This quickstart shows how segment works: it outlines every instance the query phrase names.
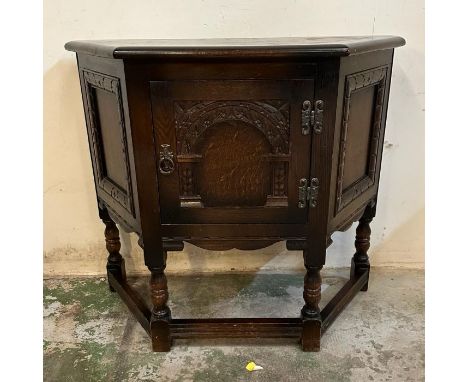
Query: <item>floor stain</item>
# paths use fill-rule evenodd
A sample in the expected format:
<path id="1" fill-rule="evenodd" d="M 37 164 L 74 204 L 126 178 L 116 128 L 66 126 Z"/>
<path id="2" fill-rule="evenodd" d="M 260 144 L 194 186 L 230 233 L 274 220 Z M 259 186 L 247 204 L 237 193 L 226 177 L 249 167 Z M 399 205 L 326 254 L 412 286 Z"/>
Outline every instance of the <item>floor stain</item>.
<path id="1" fill-rule="evenodd" d="M 372 270 L 368 292 L 358 294 L 323 337 L 321 353 L 303 353 L 295 340 L 177 340 L 170 353 L 151 353 L 149 338 L 115 293 L 110 292 L 104 278 L 50 279 L 44 280 L 44 342 L 44 381 L 175 381 L 269 381 L 424 381 L 424 271 L 381 268 Z M 184 276 L 168 275 L 170 306 L 174 317 L 210 317 L 297 316 L 302 306 L 303 274 L 231 273 L 227 274 Z M 346 280 L 348 270 L 326 269 L 322 272 L 323 278 L 321 307 L 326 304 Z M 130 280 L 142 293 L 143 298 L 148 298 L 147 277 Z M 251 373 L 245 370 L 245 365 L 252 360 L 262 366 L 263 370 Z"/>

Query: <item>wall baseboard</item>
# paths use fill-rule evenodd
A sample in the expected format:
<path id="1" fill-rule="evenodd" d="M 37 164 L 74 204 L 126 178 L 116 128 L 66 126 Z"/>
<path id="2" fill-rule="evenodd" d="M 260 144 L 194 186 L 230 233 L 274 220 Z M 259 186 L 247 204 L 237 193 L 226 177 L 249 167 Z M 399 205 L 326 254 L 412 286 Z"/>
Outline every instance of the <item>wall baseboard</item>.
<path id="1" fill-rule="evenodd" d="M 273 272 L 278 271 L 285 272 L 304 271 L 302 251 L 287 251 L 284 242 L 275 244 L 262 250 L 250 251 L 231 250 L 227 251 L 205 251 L 187 243 L 183 252 L 169 252 L 166 271 L 170 274 L 229 272 L 259 272 L 264 271 Z M 57 249 L 44 253 L 44 277 L 81 276 L 105 276 L 107 254 L 104 246 L 101 242 L 79 249 L 70 247 Z M 142 250 L 136 245 L 132 244 L 133 239 L 129 241 L 122 240 L 122 254 L 125 259 L 128 276 L 148 275 L 148 271 L 144 263 Z M 390 267 L 420 269 L 424 269 L 424 261 L 393 261 L 393 259 L 405 257 L 370 252 L 371 267 Z M 337 260 L 332 258 L 327 263 L 329 268 L 348 267 L 352 256 L 352 250 L 349 255 Z M 411 259 L 418 258 L 414 255 Z"/>

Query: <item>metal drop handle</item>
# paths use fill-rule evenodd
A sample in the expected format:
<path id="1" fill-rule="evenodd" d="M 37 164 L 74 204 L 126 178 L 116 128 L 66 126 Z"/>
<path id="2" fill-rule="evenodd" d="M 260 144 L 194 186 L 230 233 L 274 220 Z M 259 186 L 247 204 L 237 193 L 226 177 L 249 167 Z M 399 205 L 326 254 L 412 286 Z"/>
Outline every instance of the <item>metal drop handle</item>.
<path id="1" fill-rule="evenodd" d="M 173 159 L 174 155 L 170 149 L 170 145 L 168 144 L 163 144 L 162 143 L 160 152 L 159 169 L 160 173 L 164 175 L 168 175 L 172 173 L 173 172 L 175 168 L 175 164 Z"/>

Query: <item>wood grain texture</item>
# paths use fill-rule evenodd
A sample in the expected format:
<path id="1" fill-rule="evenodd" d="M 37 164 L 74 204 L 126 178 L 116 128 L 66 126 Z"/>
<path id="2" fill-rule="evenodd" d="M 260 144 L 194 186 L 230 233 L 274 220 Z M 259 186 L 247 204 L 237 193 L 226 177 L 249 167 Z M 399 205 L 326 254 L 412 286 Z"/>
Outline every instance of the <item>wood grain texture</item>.
<path id="1" fill-rule="evenodd" d="M 309 161 L 304 161 L 299 154 L 310 151 L 310 136 L 301 135 L 300 112 L 303 98 L 313 95 L 313 81 L 306 79 L 276 81 L 244 80 L 227 81 L 211 80 L 181 81 L 155 81 L 151 83 L 151 92 L 156 145 L 157 150 L 167 143 L 176 154 L 176 168 L 173 174 L 160 177 L 159 187 L 162 223 L 248 223 L 266 223 L 272 220 L 290 222 L 305 221 L 306 211 L 298 209 L 297 196 L 298 192 L 297 177 L 308 177 Z M 298 147 L 295 151 L 291 151 L 291 147 Z"/>
<path id="2" fill-rule="evenodd" d="M 354 183 L 367 176 L 368 163 L 369 159 L 368 155 L 370 142 L 370 135 L 374 111 L 375 92 L 376 86 L 369 86 L 353 94 L 351 103 L 354 105 L 350 109 L 349 114 L 346 144 L 346 155 L 344 163 L 343 176 L 343 189 L 345 190 Z"/>
<path id="3" fill-rule="evenodd" d="M 120 252 L 121 247 L 119 231 L 115 223 L 110 216 L 106 209 L 99 209 L 99 214 L 101 219 L 105 225 L 105 230 L 104 232 L 105 236 L 106 248 L 108 252 L 107 264 L 106 267 L 108 276 L 110 273 L 116 278 L 122 281 L 126 280 L 125 262 Z M 110 283 L 109 284 L 110 291 L 115 291 Z"/>
<path id="4" fill-rule="evenodd" d="M 151 274 L 150 283 L 150 295 L 153 306 L 151 311 L 150 326 L 150 330 L 152 342 L 152 349 L 156 352 L 166 352 L 170 350 L 172 341 L 169 325 L 171 320 L 171 311 L 167 304 L 169 297 L 167 285 L 167 279 L 164 273 L 164 267 L 159 268 L 150 268 Z"/>
<path id="5" fill-rule="evenodd" d="M 205 60 L 212 58 L 226 58 L 232 60 L 264 58 L 285 58 L 289 59 L 340 56 L 346 56 L 384 49 L 391 49 L 405 44 L 405 40 L 397 36 L 376 36 L 318 37 L 257 38 L 193 39 L 171 39 L 161 39 L 107 40 L 85 40 L 68 42 L 65 46 L 66 50 L 112 58 L 174 58 L 181 60 L 187 58 L 197 58 Z"/>
<path id="6" fill-rule="evenodd" d="M 339 80 L 337 91 L 337 99 L 336 119 L 333 129 L 333 155 L 331 161 L 330 183 L 328 213 L 328 233 L 331 234 L 337 230 L 344 230 L 354 221 L 358 220 L 367 204 L 377 196 L 379 185 L 380 172 L 385 135 L 386 117 L 387 113 L 392 69 L 393 51 L 379 51 L 354 57 L 344 57 L 340 59 Z M 374 88 L 374 106 L 372 114 L 372 131 L 368 136 L 368 147 L 366 176 L 361 178 L 342 189 L 341 207 L 337 209 L 338 194 L 340 190 L 338 186 L 341 170 L 345 167 L 340 165 L 343 161 L 341 150 L 345 115 L 349 81 L 350 77 L 355 77 L 354 85 L 359 85 L 351 93 L 351 110 L 354 107 L 358 116 L 361 108 L 353 102 L 353 97 L 366 89 L 369 80 L 378 82 L 368 86 Z M 378 135 L 374 134 L 377 120 L 376 115 L 380 114 L 380 124 Z M 381 76 L 383 68 L 385 72 L 385 84 L 381 87 L 383 81 Z M 364 73 L 374 72 L 376 76 L 362 76 Z M 381 96 L 381 105 L 377 108 L 378 100 Z M 357 125 L 354 127 L 359 131 L 361 126 Z M 352 167 L 354 162 L 347 163 Z M 373 164 L 371 169 L 368 165 Z"/>
<path id="7" fill-rule="evenodd" d="M 169 296 L 167 285 L 167 279 L 163 271 L 157 270 L 151 270 L 150 288 L 151 300 L 153 304 L 152 315 L 158 318 L 163 318 L 167 319 L 170 318 L 170 310 L 167 304 Z"/>
<path id="8" fill-rule="evenodd" d="M 135 207 L 133 198 L 132 181 L 130 169 L 130 162 L 122 100 L 120 80 L 119 78 L 88 70 L 82 70 L 82 76 L 84 83 L 85 110 L 88 114 L 88 119 L 89 138 L 94 169 L 99 190 L 107 195 L 118 203 L 135 218 Z"/>
<path id="9" fill-rule="evenodd" d="M 178 101 L 174 102 L 178 162 L 182 163 L 179 167 L 180 193 L 187 206 L 213 207 L 220 206 L 262 206 L 266 204 L 268 196 L 283 197 L 286 191 L 287 167 L 289 148 L 289 103 L 280 100 L 254 101 Z M 284 200 L 276 199 L 276 205 Z"/>
<path id="10" fill-rule="evenodd" d="M 321 267 L 306 267 L 307 271 L 304 280 L 304 289 L 303 296 L 305 304 L 301 312 L 303 319 L 315 319 L 320 318 L 320 311 L 319 304 L 321 297 L 321 288 L 322 280 L 320 272 Z"/>
<path id="11" fill-rule="evenodd" d="M 370 247 L 371 228 L 370 225 L 375 215 L 376 209 L 376 205 L 375 201 L 371 201 L 367 206 L 362 216 L 359 220 L 359 223 L 356 229 L 355 245 L 356 251 L 352 259 L 350 277 L 359 277 L 366 272 L 369 278 L 370 266 L 369 257 L 367 253 Z M 363 286 L 361 290 L 366 292 L 368 289 L 368 281 Z"/>
<path id="12" fill-rule="evenodd" d="M 262 132 L 265 137 L 270 143 L 273 153 L 289 154 L 289 106 L 288 102 L 280 100 L 242 101 L 226 101 L 178 101 L 174 102 L 175 116 L 175 124 L 177 140 L 177 153 L 181 155 L 193 153 L 196 143 L 208 128 L 229 122 L 242 122 Z"/>
<path id="13" fill-rule="evenodd" d="M 322 333 L 359 289 L 366 290 L 369 271 L 367 251 L 370 243 L 370 226 L 375 210 L 393 54 L 392 47 L 403 44 L 405 40 L 395 37 L 379 38 L 354 37 L 350 38 L 297 39 L 249 41 L 212 41 L 204 45 L 186 41 L 177 46 L 167 42 L 72 43 L 67 47 L 83 52 L 78 60 L 100 215 L 105 224 L 110 286 L 118 293 L 150 335 L 153 351 L 169 351 L 173 338 L 214 337 L 300 337 L 303 351 L 319 351 Z M 288 250 L 303 250 L 306 273 L 304 280 L 304 306 L 299 317 L 288 319 L 253 319 L 172 320 L 165 269 L 167 250 L 182 250 L 185 241 L 206 248 L 220 250 L 232 248 L 251 249 L 261 248 L 286 239 Z M 333 231 L 347 228 L 355 219 L 360 219 L 356 234 L 356 252 L 352 260 L 351 280 L 324 310 L 320 312 L 321 272 Z M 151 312 L 126 282 L 117 223 L 138 233 L 146 264 L 151 272 L 150 293 L 153 306 Z M 302 128 L 302 104 L 322 104 L 321 129 L 304 134 Z M 312 205 L 309 197 L 299 206 L 299 183 L 311 184 L 313 177 L 319 186 Z M 102 192 L 104 175 L 127 198 L 126 202 L 117 191 Z M 164 172 L 158 164 L 163 152 L 174 166 Z M 132 216 L 125 207 L 132 196 L 134 208 Z M 126 60 L 103 58 L 99 55 L 120 56 Z"/>
<path id="14" fill-rule="evenodd" d="M 337 181 L 336 214 L 375 184 L 375 178 L 379 145 L 382 128 L 383 102 L 384 98 L 388 66 L 384 66 L 346 76 L 345 89 L 345 96 L 343 106 L 343 116 L 340 143 L 338 176 Z M 365 91 L 371 89 L 370 93 Z"/>
<path id="15" fill-rule="evenodd" d="M 243 122 L 232 121 L 219 124 L 205 133 L 203 140 L 198 144 L 198 150 L 204 158 L 197 168 L 196 175 L 201 200 L 204 206 L 262 206 L 266 204 L 267 197 L 270 192 L 270 166 L 267 160 L 267 155 L 270 150 L 270 146 L 264 136 L 259 132 Z"/>
<path id="16" fill-rule="evenodd" d="M 301 339 L 302 349 L 305 351 L 312 351 L 316 352 L 320 350 L 321 327 L 322 321 L 319 305 L 321 297 L 321 287 L 322 281 L 320 271 L 322 267 L 311 267 L 306 265 L 307 271 L 304 280 L 304 290 L 303 295 L 305 304 L 301 311 L 301 317 L 303 321 L 303 329 Z M 304 253 L 305 260 L 307 258 Z"/>

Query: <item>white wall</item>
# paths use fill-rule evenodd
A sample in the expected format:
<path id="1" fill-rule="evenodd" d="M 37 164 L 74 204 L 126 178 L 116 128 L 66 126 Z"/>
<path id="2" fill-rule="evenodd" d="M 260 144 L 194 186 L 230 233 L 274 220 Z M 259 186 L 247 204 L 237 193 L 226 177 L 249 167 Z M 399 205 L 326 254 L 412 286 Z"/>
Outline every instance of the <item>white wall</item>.
<path id="1" fill-rule="evenodd" d="M 89 0 L 72 1 L 44 0 L 44 274 L 79 273 L 95 274 L 104 271 L 105 257 L 102 223 L 98 220 L 78 79 L 74 54 L 63 49 L 64 42 L 77 39 L 126 38 L 194 38 L 396 34 L 405 37 L 407 45 L 396 50 L 393 74 L 377 216 L 373 224 L 371 259 L 373 265 L 423 266 L 424 262 L 424 2 L 400 0 L 327 1 L 285 0 L 238 1 L 216 0 L 171 1 Z M 283 243 L 251 255 L 235 251 L 225 254 L 203 251 L 188 245 L 184 252 L 170 255 L 168 271 L 218 270 L 271 268 L 276 269 L 302 267 L 299 253 L 287 255 Z M 333 236 L 334 242 L 328 253 L 328 266 L 347 266 L 353 251 L 354 225 L 350 230 Z M 141 253 L 134 239 L 123 235 L 124 251 L 129 271 L 144 271 Z"/>

